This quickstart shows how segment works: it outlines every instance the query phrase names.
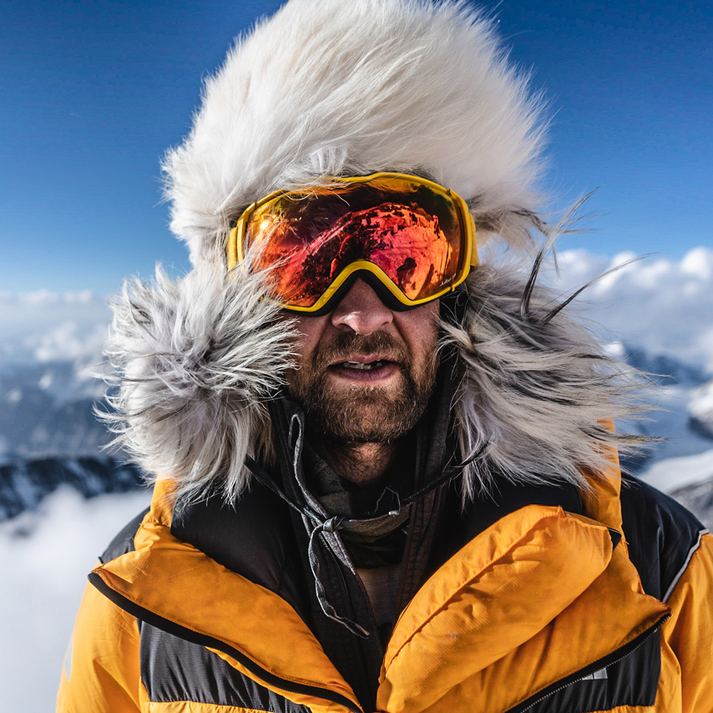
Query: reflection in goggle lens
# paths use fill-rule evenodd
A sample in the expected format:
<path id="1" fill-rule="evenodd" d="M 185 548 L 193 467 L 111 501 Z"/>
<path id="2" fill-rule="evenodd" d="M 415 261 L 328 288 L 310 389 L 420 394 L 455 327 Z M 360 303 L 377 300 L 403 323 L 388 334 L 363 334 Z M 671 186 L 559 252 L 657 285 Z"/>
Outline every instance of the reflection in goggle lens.
<path id="1" fill-rule="evenodd" d="M 309 307 L 315 304 L 342 271 L 357 260 L 365 260 L 379 267 L 409 300 L 425 299 L 448 287 L 455 280 L 462 256 L 462 232 L 455 207 L 448 198 L 418 184 L 410 184 L 418 190 L 400 194 L 378 190 L 366 185 L 315 195 L 285 194 L 257 209 L 251 217 L 246 233 L 246 246 L 259 246 L 257 268 L 271 268 L 275 296 L 287 305 Z"/>

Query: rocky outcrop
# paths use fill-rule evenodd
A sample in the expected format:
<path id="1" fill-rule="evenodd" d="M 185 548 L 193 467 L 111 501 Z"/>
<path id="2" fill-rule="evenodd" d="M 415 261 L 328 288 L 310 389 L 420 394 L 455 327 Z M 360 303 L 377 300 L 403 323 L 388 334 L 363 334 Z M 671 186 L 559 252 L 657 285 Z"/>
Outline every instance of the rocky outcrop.
<path id="1" fill-rule="evenodd" d="M 25 511 L 37 508 L 41 501 L 61 485 L 70 485 L 87 498 L 107 493 L 115 493 L 138 489 L 143 485 L 141 473 L 137 467 L 113 458 L 92 456 L 88 457 L 52 457 L 33 459 L 18 459 L 0 464 L 0 521 L 14 517 Z"/>
<path id="2" fill-rule="evenodd" d="M 706 527 L 713 530 L 713 472 L 710 479 L 704 482 L 695 484 L 680 489 L 671 494 L 674 498 L 697 516 Z"/>

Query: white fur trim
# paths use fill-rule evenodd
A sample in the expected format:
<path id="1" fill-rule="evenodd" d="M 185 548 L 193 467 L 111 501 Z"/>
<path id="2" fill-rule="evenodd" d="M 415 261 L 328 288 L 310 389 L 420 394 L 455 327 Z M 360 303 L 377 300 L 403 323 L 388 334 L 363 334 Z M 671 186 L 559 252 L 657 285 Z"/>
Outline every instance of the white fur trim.
<path id="1" fill-rule="evenodd" d="M 278 188 L 331 175 L 358 175 L 385 169 L 421 173 L 458 192 L 469 202 L 482 239 L 496 232 L 517 248 L 530 244 L 528 228 L 538 225 L 533 185 L 538 173 L 543 130 L 538 124 L 541 100 L 528 94 L 527 79 L 510 65 L 488 19 L 464 1 L 429 2 L 422 0 L 291 0 L 272 17 L 258 24 L 251 34 L 239 40 L 218 72 L 206 81 L 202 105 L 186 142 L 167 153 L 164 163 L 168 197 L 172 202 L 172 230 L 188 244 L 194 264 L 221 260 L 226 233 L 241 211 L 250 203 Z"/>
<path id="2" fill-rule="evenodd" d="M 524 281 L 522 274 L 507 266 L 474 268 L 467 280 L 468 306 L 462 327 L 443 325 L 447 341 L 457 345 L 463 373 L 460 391 L 455 401 L 456 430 L 465 461 L 485 446 L 483 453 L 465 469 L 464 490 L 466 500 L 481 489 L 489 490 L 495 475 L 522 482 L 570 482 L 586 489 L 585 473 L 597 475 L 611 469 L 612 452 L 641 445 L 642 439 L 610 430 L 610 420 L 635 417 L 645 410 L 637 400 L 642 390 L 642 381 L 634 378 L 636 372 L 623 364 L 609 360 L 598 342 L 563 310 L 549 322 L 546 316 L 560 304 L 549 291 L 536 287 L 526 310 L 523 306 Z"/>
<path id="3" fill-rule="evenodd" d="M 264 401 L 280 386 L 283 372 L 293 364 L 291 322 L 277 318 L 278 306 L 263 299 L 264 287 L 258 278 L 243 272 L 238 280 L 221 270 L 196 269 L 179 281 L 173 282 L 159 269 L 153 287 L 135 281 L 126 283 L 123 293 L 113 302 L 114 319 L 105 353 L 113 370 L 113 379 L 120 384 L 119 393 L 109 398 L 113 411 L 102 416 L 117 435 L 116 441 L 152 476 L 162 473 L 180 482 L 179 496 L 189 500 L 204 496 L 209 488 L 220 483 L 230 502 L 248 483 L 244 463 L 246 454 L 258 455 L 269 446 L 270 428 Z"/>

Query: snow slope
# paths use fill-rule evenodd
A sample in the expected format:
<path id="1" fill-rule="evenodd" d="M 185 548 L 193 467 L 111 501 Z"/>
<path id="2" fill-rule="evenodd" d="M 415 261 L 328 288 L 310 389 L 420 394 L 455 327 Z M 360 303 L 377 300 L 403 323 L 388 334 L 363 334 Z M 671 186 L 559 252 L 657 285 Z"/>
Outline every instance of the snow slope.
<path id="1" fill-rule="evenodd" d="M 663 459 L 656 461 L 640 475 L 647 483 L 667 493 L 674 493 L 682 488 L 713 479 L 713 448 L 703 452 L 693 455 Z"/>

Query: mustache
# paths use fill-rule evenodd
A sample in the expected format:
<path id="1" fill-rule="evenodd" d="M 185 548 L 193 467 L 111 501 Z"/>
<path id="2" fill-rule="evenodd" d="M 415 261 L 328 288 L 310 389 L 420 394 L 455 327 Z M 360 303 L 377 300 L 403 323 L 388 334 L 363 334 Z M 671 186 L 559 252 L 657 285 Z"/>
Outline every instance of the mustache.
<path id="1" fill-rule="evenodd" d="M 377 332 L 367 335 L 360 335 L 350 332 L 338 334 L 329 344 L 321 345 L 314 357 L 314 363 L 317 368 L 322 368 L 339 361 L 344 361 L 353 355 L 368 356 L 376 353 L 388 356 L 389 360 L 397 362 L 406 367 L 410 366 L 410 354 L 405 344 L 386 332 Z"/>

